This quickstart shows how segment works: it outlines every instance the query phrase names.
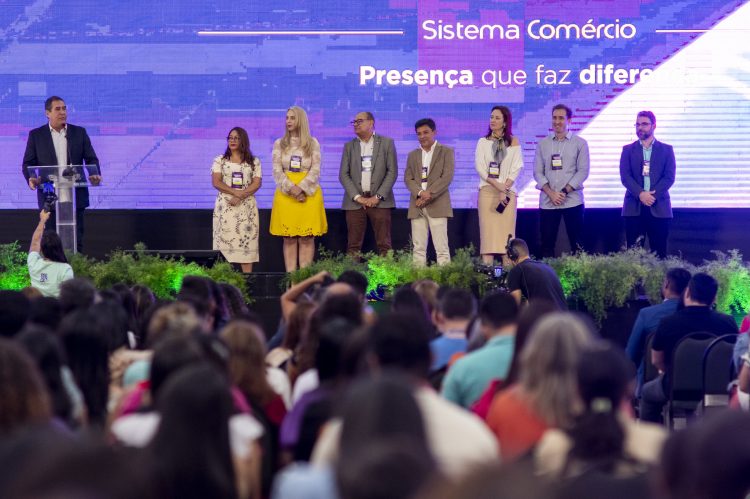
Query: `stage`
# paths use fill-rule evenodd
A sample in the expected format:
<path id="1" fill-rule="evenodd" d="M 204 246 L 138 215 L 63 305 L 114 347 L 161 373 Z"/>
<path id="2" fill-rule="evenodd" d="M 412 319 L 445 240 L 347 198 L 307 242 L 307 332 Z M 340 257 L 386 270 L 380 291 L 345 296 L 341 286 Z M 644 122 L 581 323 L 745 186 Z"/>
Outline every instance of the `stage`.
<path id="1" fill-rule="evenodd" d="M 178 255 L 187 252 L 211 250 L 212 210 L 86 210 L 85 255 L 100 259 L 115 249 L 132 249 L 135 243 L 144 242 L 149 250 L 157 250 Z M 669 252 L 697 264 L 712 256 L 711 251 L 737 249 L 745 255 L 750 255 L 750 236 L 746 224 L 750 216 L 750 209 L 718 209 L 676 209 L 669 237 Z M 588 209 L 585 213 L 583 245 L 588 252 L 609 252 L 619 250 L 624 243 L 624 227 L 619 209 Z M 4 221 L 0 227 L 0 245 L 18 240 L 23 250 L 27 249 L 38 218 L 38 212 L 33 210 L 1 210 L 0 215 Z M 258 272 L 284 272 L 284 267 L 281 248 L 281 238 L 268 234 L 270 210 L 260 209 L 260 261 L 253 269 Z M 479 235 L 477 212 L 472 209 L 456 209 L 449 223 L 449 239 L 452 250 L 472 244 L 478 249 Z M 316 240 L 316 246 L 323 247 L 332 252 L 344 252 L 346 247 L 346 226 L 343 210 L 327 209 L 329 232 Z M 539 252 L 539 211 L 534 209 L 519 209 L 517 223 L 517 236 L 528 241 L 532 254 Z M 395 209 L 392 214 L 392 242 L 395 249 L 407 249 L 410 239 L 410 226 L 405 209 Z M 557 252 L 568 251 L 567 239 L 562 224 L 558 236 Z M 375 249 L 372 234 L 368 229 L 364 251 Z M 428 256 L 434 260 L 434 252 L 430 244 Z"/>

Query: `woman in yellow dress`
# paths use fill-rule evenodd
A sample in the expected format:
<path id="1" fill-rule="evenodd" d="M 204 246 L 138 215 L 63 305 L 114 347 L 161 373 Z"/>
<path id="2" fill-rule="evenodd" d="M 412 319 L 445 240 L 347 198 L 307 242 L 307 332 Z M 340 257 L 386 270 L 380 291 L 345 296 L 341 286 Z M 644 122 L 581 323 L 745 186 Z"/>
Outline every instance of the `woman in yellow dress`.
<path id="1" fill-rule="evenodd" d="M 327 233 L 327 221 L 324 209 L 322 192 L 319 186 L 321 156 L 319 143 L 310 133 L 308 118 L 304 110 L 296 105 L 288 109 L 286 116 L 286 126 L 284 136 L 274 142 L 272 155 L 274 180 L 277 186 L 273 202 L 270 225 L 270 234 L 283 237 L 283 250 L 286 272 L 306 267 L 312 263 L 315 250 L 314 237 Z"/>

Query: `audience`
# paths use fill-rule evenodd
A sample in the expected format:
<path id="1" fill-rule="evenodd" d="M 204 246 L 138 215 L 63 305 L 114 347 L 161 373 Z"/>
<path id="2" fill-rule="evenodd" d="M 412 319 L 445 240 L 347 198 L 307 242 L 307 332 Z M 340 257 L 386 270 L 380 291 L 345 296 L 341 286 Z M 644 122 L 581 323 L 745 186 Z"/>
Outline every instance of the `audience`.
<path id="1" fill-rule="evenodd" d="M 627 353 L 595 339 L 590 326 L 581 316 L 554 311 L 558 305 L 535 301 L 520 309 L 511 294 L 487 293 L 478 305 L 472 293 L 420 280 L 393 293 L 393 312 L 378 315 L 367 304 L 368 279 L 360 272 L 345 271 L 335 280 L 325 271 L 289 289 L 282 299 L 283 318 L 275 339 L 268 342 L 256 314 L 237 288 L 204 277 L 186 276 L 175 299 L 157 300 L 147 286 L 118 284 L 99 291 L 86 279 L 68 279 L 61 284 L 59 298 L 41 296 L 33 289 L 0 293 L 0 406 L 0 498 L 39 497 L 165 497 L 394 499 L 632 497 L 697 499 L 746 497 L 750 490 L 745 471 L 750 460 L 750 416 L 738 412 L 706 417 L 668 439 L 666 428 L 634 421 L 632 411 L 634 364 L 641 361 L 649 333 L 655 330 L 654 361 L 669 377 L 671 350 L 686 332 L 736 333 L 732 319 L 710 310 L 717 291 L 717 282 L 705 274 L 694 275 L 683 293 L 684 310 L 677 303 L 688 276 L 684 269 L 670 269 L 663 284 L 664 303 L 642 310 L 634 328 Z M 740 388 L 750 391 L 750 354 L 741 359 Z M 661 409 L 649 398 L 654 385 L 643 387 L 646 421 Z M 737 353 L 748 353 L 744 337 Z"/>

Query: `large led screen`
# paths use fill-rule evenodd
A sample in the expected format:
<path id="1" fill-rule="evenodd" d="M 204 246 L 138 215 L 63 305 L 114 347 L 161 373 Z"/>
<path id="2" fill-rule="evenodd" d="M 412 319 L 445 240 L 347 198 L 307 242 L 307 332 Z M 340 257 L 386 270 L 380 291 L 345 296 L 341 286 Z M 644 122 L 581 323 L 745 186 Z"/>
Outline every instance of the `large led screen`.
<path id="1" fill-rule="evenodd" d="M 439 141 L 456 149 L 456 175 L 450 190 L 454 207 L 476 207 L 478 178 L 473 163 L 476 140 L 485 134 L 492 105 L 509 105 L 526 160 L 520 179 L 520 207 L 538 207 L 538 195 L 532 177 L 535 144 L 550 131 L 552 105 L 563 102 L 574 110 L 572 129 L 590 142 L 591 173 L 584 190 L 587 207 L 620 207 L 624 191 L 619 181 L 618 164 L 621 146 L 636 139 L 633 126 L 637 110 L 650 109 L 657 115 L 656 138 L 675 146 L 678 178 L 671 192 L 676 207 L 750 207 L 750 3 L 739 1 L 678 0 L 497 0 L 143 1 L 27 0 L 0 3 L 0 208 L 34 208 L 37 199 L 24 182 L 20 168 L 28 130 L 46 123 L 42 104 L 48 95 L 62 95 L 69 108 L 69 122 L 86 127 L 102 164 L 104 184 L 91 194 L 93 209 L 212 208 L 216 193 L 210 185 L 210 161 L 226 147 L 225 136 L 233 125 L 248 129 L 253 151 L 262 161 L 264 183 L 257 196 L 261 208 L 270 208 L 274 189 L 271 165 L 272 142 L 283 133 L 285 110 L 293 104 L 305 108 L 322 149 L 322 187 L 327 208 L 339 208 L 343 193 L 337 178 L 343 144 L 354 136 L 349 122 L 358 111 L 371 111 L 376 117 L 376 132 L 396 139 L 400 173 L 395 189 L 398 207 L 408 203 L 402 176 L 408 152 L 417 147 L 413 123 L 426 116 L 436 120 Z"/>

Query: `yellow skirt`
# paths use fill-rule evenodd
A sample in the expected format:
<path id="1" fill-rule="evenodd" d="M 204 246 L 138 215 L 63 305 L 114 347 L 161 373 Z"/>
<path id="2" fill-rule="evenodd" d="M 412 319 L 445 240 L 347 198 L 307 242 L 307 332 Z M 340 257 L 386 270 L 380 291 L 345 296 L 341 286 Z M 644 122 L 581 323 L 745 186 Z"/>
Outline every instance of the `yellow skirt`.
<path id="1" fill-rule="evenodd" d="M 285 237 L 298 237 L 319 236 L 325 234 L 328 228 L 323 199 L 322 191 L 319 186 L 312 196 L 308 196 L 304 202 L 300 202 L 295 198 L 283 193 L 278 188 L 274 195 L 270 224 L 270 234 Z M 287 172 L 286 176 L 296 185 L 306 176 L 307 172 Z"/>

